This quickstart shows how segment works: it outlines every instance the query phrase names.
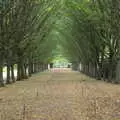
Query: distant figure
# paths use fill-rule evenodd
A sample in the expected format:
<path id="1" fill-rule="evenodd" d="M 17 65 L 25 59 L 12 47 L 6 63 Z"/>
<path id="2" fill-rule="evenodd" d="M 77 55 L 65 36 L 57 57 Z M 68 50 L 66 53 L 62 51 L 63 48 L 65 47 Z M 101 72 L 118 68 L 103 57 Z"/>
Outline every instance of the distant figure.
<path id="1" fill-rule="evenodd" d="M 68 63 L 68 68 L 70 68 L 71 67 Z"/>
<path id="2" fill-rule="evenodd" d="M 50 63 L 50 68 L 53 68 L 53 63 Z"/>

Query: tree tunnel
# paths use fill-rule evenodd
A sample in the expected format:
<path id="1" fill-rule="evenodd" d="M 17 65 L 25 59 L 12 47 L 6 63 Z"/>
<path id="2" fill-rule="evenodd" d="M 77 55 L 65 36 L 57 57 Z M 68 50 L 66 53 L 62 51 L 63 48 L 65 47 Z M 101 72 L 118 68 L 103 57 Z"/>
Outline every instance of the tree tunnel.
<path id="1" fill-rule="evenodd" d="M 78 70 L 92 77 L 109 81 L 113 81 L 117 83 L 120 81 L 120 39 L 119 35 L 120 31 L 120 10 L 119 12 L 120 1 L 118 0 L 113 1 L 113 0 L 106 1 L 102 0 L 94 1 L 96 0 L 73 0 L 75 1 L 67 0 L 33 0 L 35 1 L 27 0 L 0 0 L 0 84 L 4 87 L 3 72 L 6 71 L 7 73 L 7 83 L 12 83 L 16 81 L 14 74 L 14 70 L 18 71 L 17 72 L 17 80 L 21 80 L 30 77 L 32 73 L 33 73 L 47 69 L 47 64 L 51 63 L 56 57 L 60 55 L 71 63 L 73 63 L 73 69 Z M 4 69 L 5 66 L 8 69 Z"/>

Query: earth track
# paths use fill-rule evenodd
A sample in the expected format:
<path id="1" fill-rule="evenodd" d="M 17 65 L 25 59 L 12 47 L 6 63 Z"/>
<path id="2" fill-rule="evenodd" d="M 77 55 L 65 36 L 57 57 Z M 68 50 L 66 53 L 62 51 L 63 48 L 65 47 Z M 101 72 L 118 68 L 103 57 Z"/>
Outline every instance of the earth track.
<path id="1" fill-rule="evenodd" d="M 52 70 L 37 74 L 30 78 L 29 80 L 23 81 L 18 82 L 13 85 L 10 85 L 4 88 L 0 88 L 0 120 L 119 120 L 120 118 L 120 87 L 119 85 L 109 84 L 101 81 L 97 81 L 84 75 L 83 74 L 78 72 L 74 72 L 69 69 L 56 69 Z"/>

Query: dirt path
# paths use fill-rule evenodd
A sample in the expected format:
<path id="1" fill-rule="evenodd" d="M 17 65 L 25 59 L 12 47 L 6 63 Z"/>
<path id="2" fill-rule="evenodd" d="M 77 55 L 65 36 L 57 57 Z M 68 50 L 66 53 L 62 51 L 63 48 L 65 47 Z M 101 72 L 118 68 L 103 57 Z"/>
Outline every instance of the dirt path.
<path id="1" fill-rule="evenodd" d="M 0 88 L 0 120 L 120 120 L 120 86 L 118 85 L 114 85 L 106 83 L 100 81 L 96 81 L 79 73 L 80 72 L 73 72 L 69 69 L 56 69 L 42 73 L 34 75 L 33 77 L 28 80 L 15 83 L 14 85 L 10 85 L 5 88 Z"/>

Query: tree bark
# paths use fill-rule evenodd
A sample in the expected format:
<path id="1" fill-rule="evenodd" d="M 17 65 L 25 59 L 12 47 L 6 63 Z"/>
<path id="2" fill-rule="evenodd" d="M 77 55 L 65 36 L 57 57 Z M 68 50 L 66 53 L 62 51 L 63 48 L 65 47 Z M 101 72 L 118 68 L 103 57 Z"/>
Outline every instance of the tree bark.
<path id="1" fill-rule="evenodd" d="M 27 66 L 27 64 L 24 64 L 24 78 L 27 79 L 28 79 Z"/>
<path id="2" fill-rule="evenodd" d="M 114 81 L 120 83 L 120 59 L 117 64 L 116 71 L 116 81 Z"/>
<path id="3" fill-rule="evenodd" d="M 31 77 L 33 72 L 33 65 L 29 59 L 28 68 L 28 76 Z"/>
<path id="4" fill-rule="evenodd" d="M 10 77 L 11 79 L 10 74 L 10 64 L 11 63 L 7 62 L 7 79 L 6 83 L 9 84 L 10 84 Z"/>
<path id="5" fill-rule="evenodd" d="M 24 63 L 23 65 L 21 62 L 21 79 L 25 79 L 26 78 L 25 73 Z"/>
<path id="6" fill-rule="evenodd" d="M 15 64 L 11 65 L 11 74 L 12 82 L 14 83 L 15 82 L 14 69 L 14 65 Z"/>
<path id="7" fill-rule="evenodd" d="M 4 87 L 5 86 L 3 78 L 3 65 L 1 61 L 0 64 L 0 86 Z"/>
<path id="8" fill-rule="evenodd" d="M 17 81 L 20 81 L 21 79 L 21 70 L 20 63 L 18 63 L 17 66 Z"/>

